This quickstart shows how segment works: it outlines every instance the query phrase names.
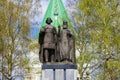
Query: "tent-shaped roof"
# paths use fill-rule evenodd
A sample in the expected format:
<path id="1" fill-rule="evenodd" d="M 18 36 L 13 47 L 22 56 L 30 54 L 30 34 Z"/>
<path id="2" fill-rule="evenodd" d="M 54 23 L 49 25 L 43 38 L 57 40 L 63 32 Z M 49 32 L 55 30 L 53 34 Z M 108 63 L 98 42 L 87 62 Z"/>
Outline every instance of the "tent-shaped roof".
<path id="1" fill-rule="evenodd" d="M 58 26 L 62 26 L 64 20 L 66 20 L 67 21 L 70 28 L 74 33 L 74 28 L 70 20 L 66 11 L 62 2 L 62 0 L 50 0 L 50 2 L 48 6 L 47 10 L 44 17 L 40 27 L 40 29 L 46 25 L 46 20 L 49 16 L 53 21 L 52 24 L 58 31 Z"/>

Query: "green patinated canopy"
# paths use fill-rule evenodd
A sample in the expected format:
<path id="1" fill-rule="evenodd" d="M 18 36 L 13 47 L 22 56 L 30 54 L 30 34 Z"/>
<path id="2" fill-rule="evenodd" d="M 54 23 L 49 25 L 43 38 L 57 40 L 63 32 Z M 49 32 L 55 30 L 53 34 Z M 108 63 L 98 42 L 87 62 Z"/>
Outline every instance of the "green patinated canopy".
<path id="1" fill-rule="evenodd" d="M 74 28 L 71 21 L 70 20 L 66 11 L 62 2 L 62 0 L 50 0 L 50 2 L 47 9 L 46 13 L 40 27 L 40 29 L 46 25 L 46 20 L 49 16 L 53 21 L 52 24 L 57 30 L 58 32 L 58 26 L 62 26 L 64 20 L 66 20 L 68 23 L 70 29 L 74 32 L 75 32 L 74 29 Z"/>

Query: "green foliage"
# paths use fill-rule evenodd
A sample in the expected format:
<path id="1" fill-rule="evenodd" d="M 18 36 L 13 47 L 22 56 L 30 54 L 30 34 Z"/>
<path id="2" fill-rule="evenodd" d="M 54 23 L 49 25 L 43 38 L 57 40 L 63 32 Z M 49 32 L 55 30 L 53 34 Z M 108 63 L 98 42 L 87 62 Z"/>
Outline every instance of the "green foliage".
<path id="1" fill-rule="evenodd" d="M 19 1 L 14 0 L 10 1 L 12 0 L 0 0 L 0 59 L 2 56 L 2 60 L 0 67 L 0 72 L 2 72 L 3 76 L 9 79 L 10 80 L 12 79 L 13 75 L 12 75 L 15 68 L 18 67 L 22 66 L 24 69 L 24 66 L 29 62 L 25 60 L 26 56 L 26 52 L 27 54 L 29 51 L 29 46 L 28 46 L 31 41 L 28 36 L 28 35 L 30 31 L 30 22 L 28 16 L 29 18 L 29 12 L 30 8 L 29 6 L 31 1 L 29 0 L 23 0 L 19 2 Z M 16 73 L 15 75 L 17 75 Z"/>
<path id="2" fill-rule="evenodd" d="M 120 55 L 120 19 L 120 11 L 119 6 L 120 8 L 119 0 L 96 0 L 98 1 L 90 0 L 80 0 L 79 3 L 78 8 L 80 11 L 76 17 L 77 21 L 82 23 L 82 26 L 80 23 L 79 27 L 80 26 L 78 33 L 77 46 L 77 50 L 81 51 L 79 52 L 84 54 L 79 55 L 82 57 L 86 55 L 86 51 L 87 52 L 91 55 L 95 55 L 96 56 L 95 58 L 87 57 L 87 59 L 85 57 L 83 62 L 83 58 L 79 58 L 78 64 L 81 64 L 81 63 L 85 64 L 88 59 L 89 62 L 89 58 L 92 61 L 94 61 L 94 59 L 97 59 L 99 65 L 100 65 L 97 71 L 101 73 L 98 75 L 96 73 L 96 76 L 99 76 L 97 80 L 118 80 L 120 72 L 119 73 L 120 65 L 119 61 Z M 81 67 L 83 65 L 79 66 Z M 90 65 L 90 62 L 89 63 Z M 94 69 L 94 66 L 93 67 Z M 104 75 L 105 74 L 107 75 Z"/>

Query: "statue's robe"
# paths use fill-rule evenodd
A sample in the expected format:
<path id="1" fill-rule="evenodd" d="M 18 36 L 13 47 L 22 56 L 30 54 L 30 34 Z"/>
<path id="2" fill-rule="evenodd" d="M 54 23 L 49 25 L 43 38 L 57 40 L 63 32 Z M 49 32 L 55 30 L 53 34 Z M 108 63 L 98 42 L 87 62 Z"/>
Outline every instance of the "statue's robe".
<path id="1" fill-rule="evenodd" d="M 74 37 L 71 30 L 67 28 L 65 29 L 63 28 L 60 32 L 60 51 L 61 59 L 62 61 L 67 60 L 71 61 L 71 62 L 75 63 L 75 42 Z"/>
<path id="2" fill-rule="evenodd" d="M 39 34 L 39 38 L 40 50 L 39 54 L 40 62 L 45 63 L 45 60 L 44 49 L 53 50 L 55 51 L 51 53 L 55 55 L 56 51 L 57 35 L 56 37 L 56 35 L 57 33 L 55 28 L 51 25 L 46 25 L 46 26 L 42 28 Z M 47 57 L 50 57 L 50 53 L 49 56 Z M 49 50 L 49 52 L 50 52 L 50 51 Z"/>

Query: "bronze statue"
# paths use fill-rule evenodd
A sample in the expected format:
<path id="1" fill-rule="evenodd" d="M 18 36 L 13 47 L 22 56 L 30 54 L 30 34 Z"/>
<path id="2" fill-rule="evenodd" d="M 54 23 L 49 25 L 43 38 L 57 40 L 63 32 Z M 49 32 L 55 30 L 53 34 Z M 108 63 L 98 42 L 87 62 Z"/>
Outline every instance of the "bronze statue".
<path id="1" fill-rule="evenodd" d="M 59 35 L 58 40 L 60 38 L 59 42 L 60 41 L 59 45 L 60 47 L 59 46 L 60 50 L 60 55 L 61 59 L 60 57 L 61 61 L 67 61 L 75 63 L 75 42 L 74 37 L 71 30 L 69 28 L 68 30 L 68 25 L 67 21 L 63 21 L 63 27 L 62 25 L 63 29 L 61 31 L 60 29 L 58 33 Z"/>
<path id="2" fill-rule="evenodd" d="M 53 62 L 55 62 L 56 49 L 57 37 L 57 33 L 55 28 L 53 28 L 55 27 L 51 25 L 52 21 L 51 18 L 47 18 L 46 23 L 48 24 L 42 28 L 39 34 L 39 38 L 40 50 L 39 54 L 40 60 L 42 63 Z"/>

